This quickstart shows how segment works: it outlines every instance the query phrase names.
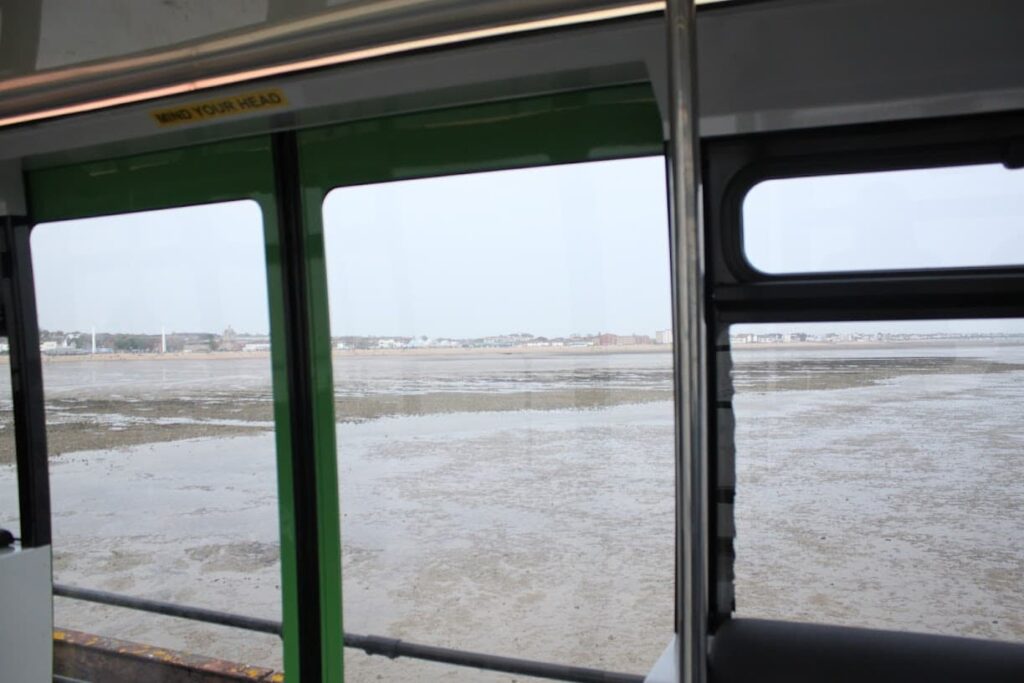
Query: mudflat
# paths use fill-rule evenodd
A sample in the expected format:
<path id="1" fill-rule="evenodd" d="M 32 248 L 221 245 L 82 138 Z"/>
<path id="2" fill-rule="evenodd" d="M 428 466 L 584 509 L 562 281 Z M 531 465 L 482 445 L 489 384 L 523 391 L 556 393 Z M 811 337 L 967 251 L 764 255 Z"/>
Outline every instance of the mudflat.
<path id="1" fill-rule="evenodd" d="M 672 620 L 673 496 L 671 355 L 667 353 L 344 354 L 334 358 L 344 586 L 342 592 L 346 629 L 445 646 L 643 674 L 668 642 Z M 1018 425 L 1024 390 L 1024 347 L 928 345 L 918 347 L 734 350 L 730 372 L 736 421 L 736 607 L 741 615 L 1024 640 L 1023 551 L 1015 541 L 1024 527 L 1024 436 Z M 63 361 L 45 366 L 54 516 L 55 578 L 60 582 L 280 619 L 278 496 L 269 358 L 140 359 L 98 363 Z M 58 599 L 58 625 L 255 664 L 282 665 L 277 638 Z M 514 677 L 346 652 L 347 672 L 356 680 L 511 681 Z M 0 524 L 9 525 L 17 513 L 11 497 L 0 494 Z M 14 489 L 13 466 L 0 464 L 0 493 Z"/>

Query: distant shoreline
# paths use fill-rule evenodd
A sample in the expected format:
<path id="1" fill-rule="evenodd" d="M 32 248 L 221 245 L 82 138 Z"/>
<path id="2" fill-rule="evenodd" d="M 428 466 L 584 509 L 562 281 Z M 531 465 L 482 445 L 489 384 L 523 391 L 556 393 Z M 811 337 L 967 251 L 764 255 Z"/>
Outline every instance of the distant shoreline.
<path id="1" fill-rule="evenodd" d="M 670 353 L 673 347 L 669 344 L 646 344 L 642 345 L 572 346 L 538 346 L 386 349 L 332 349 L 332 358 L 383 357 L 432 357 L 535 355 L 589 355 Z M 922 348 L 1024 346 L 1024 336 L 1004 339 L 953 339 L 878 341 L 733 343 L 730 348 L 734 351 L 825 350 L 881 350 L 893 348 Z M 205 361 L 259 359 L 269 359 L 269 351 L 232 351 L 226 352 L 118 353 L 61 355 L 42 354 L 43 363 L 134 361 L 177 361 L 198 360 Z M 9 356 L 0 356 L 0 364 L 9 363 Z"/>
<path id="2" fill-rule="evenodd" d="M 629 353 L 670 353 L 673 345 L 665 344 L 643 344 L 645 345 L 567 346 L 536 346 L 436 348 L 386 349 L 350 349 L 342 350 L 334 349 L 332 355 L 336 357 L 395 356 L 448 356 L 471 355 L 516 355 L 531 354 L 535 355 L 556 354 L 573 355 Z"/>
<path id="3" fill-rule="evenodd" d="M 556 354 L 564 355 L 669 353 L 673 346 L 666 344 L 572 347 L 545 346 L 533 347 L 522 346 L 501 348 L 496 347 L 443 348 L 383 349 L 332 349 L 332 357 L 338 358 L 355 357 L 375 357 L 472 356 L 533 355 Z M 161 361 L 267 359 L 271 354 L 266 351 L 233 351 L 227 352 L 114 353 L 61 355 L 42 355 L 43 363 L 133 361 Z M 2 356 L 0 363 L 8 362 L 9 356 Z"/>
<path id="4" fill-rule="evenodd" d="M 863 349 L 868 350 L 881 350 L 889 348 L 952 347 L 966 347 L 981 346 L 986 347 L 1009 346 L 1024 346 L 1024 338 L 1016 337 L 1004 339 L 992 339 L 988 338 L 970 339 L 957 338 L 922 340 L 901 340 L 882 342 L 877 341 L 813 342 L 732 343 L 730 349 L 734 351 L 803 350 L 826 350 L 830 349 L 845 350 Z"/>
<path id="5" fill-rule="evenodd" d="M 42 363 L 95 362 L 128 361 L 166 361 L 189 360 L 235 360 L 253 358 L 269 358 L 270 354 L 264 351 L 250 352 L 236 351 L 238 352 L 196 352 L 188 353 L 180 352 L 158 353 L 109 353 L 54 355 L 42 354 Z M 5 356 L 2 362 L 7 362 L 9 357 Z"/>

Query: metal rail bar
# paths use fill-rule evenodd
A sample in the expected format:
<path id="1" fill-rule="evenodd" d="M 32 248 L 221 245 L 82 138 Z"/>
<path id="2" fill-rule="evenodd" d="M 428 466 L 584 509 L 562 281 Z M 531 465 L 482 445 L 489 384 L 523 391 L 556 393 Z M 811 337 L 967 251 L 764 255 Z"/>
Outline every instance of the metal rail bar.
<path id="1" fill-rule="evenodd" d="M 425 645 L 381 636 L 344 633 L 344 646 L 360 650 L 369 655 L 380 655 L 392 659 L 403 657 L 472 668 L 577 683 L 643 683 L 645 676 L 561 664 L 507 657 Z M 245 616 L 203 608 L 176 604 L 96 590 L 81 588 L 54 583 L 53 594 L 57 596 L 164 615 L 281 636 L 282 624 L 276 621 Z"/>
<path id="2" fill-rule="evenodd" d="M 703 683 L 706 679 L 707 635 L 707 504 L 706 363 L 703 270 L 704 263 L 700 211 L 700 173 L 697 92 L 697 42 L 695 0 L 668 0 L 667 8 L 670 105 L 671 232 L 672 274 L 674 312 L 676 416 L 676 523 L 677 527 L 676 584 L 676 629 L 679 640 L 679 680 L 683 683 Z"/>
<path id="3" fill-rule="evenodd" d="M 605 671 L 596 669 L 492 655 L 418 644 L 390 638 L 345 633 L 345 646 L 359 649 L 370 655 L 381 655 L 390 658 L 406 657 L 435 662 L 499 672 L 537 677 L 546 679 L 582 683 L 643 683 L 645 677 L 640 675 Z"/>
<path id="4" fill-rule="evenodd" d="M 209 623 L 280 636 L 282 632 L 282 626 L 280 622 L 203 608 L 176 604 L 96 590 L 81 588 L 53 583 L 53 595 L 112 606 L 120 607 Z"/>

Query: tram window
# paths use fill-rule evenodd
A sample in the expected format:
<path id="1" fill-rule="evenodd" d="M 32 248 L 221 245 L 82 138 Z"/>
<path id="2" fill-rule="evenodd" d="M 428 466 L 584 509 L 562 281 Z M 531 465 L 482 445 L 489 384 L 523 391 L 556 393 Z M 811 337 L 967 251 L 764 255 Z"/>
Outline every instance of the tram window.
<path id="1" fill-rule="evenodd" d="M 1024 265 L 1024 173 L 998 164 L 968 166 L 791 178 L 764 181 L 750 190 L 743 204 L 743 249 L 750 264 L 768 274 Z"/>
<path id="2" fill-rule="evenodd" d="M 736 611 L 741 616 L 1024 641 L 1024 546 L 1024 435 L 1019 420 L 1024 400 L 1024 319 L 744 325 L 730 328 L 735 435 Z"/>
<path id="3" fill-rule="evenodd" d="M 0 372 L 4 375 L 0 380 L 0 528 L 8 530 L 16 537 L 20 536 L 19 496 L 15 448 L 13 407 L 10 380 L 9 355 L 9 345 L 7 337 L 0 337 Z"/>
<path id="4" fill-rule="evenodd" d="M 638 673 L 647 672 L 672 632 L 674 468 L 668 238 L 663 158 L 644 158 L 474 174 L 335 189 L 324 202 L 325 236 L 333 344 L 342 514 L 344 619 L 348 629 L 449 647 Z M 424 680 L 419 669 L 346 652 L 346 671 L 357 680 Z M 478 680 L 481 672 L 452 670 L 450 680 Z"/>
<path id="5" fill-rule="evenodd" d="M 277 620 L 281 618 L 278 514 L 263 218 L 256 202 L 240 201 L 36 225 L 31 240 L 42 350 L 52 497 L 54 579 L 55 583 Z M 144 644 L 166 652 L 172 650 L 281 670 L 281 644 L 277 637 L 57 597 L 54 606 L 54 627 Z M 76 678 L 75 673 L 57 664 L 56 672 Z"/>

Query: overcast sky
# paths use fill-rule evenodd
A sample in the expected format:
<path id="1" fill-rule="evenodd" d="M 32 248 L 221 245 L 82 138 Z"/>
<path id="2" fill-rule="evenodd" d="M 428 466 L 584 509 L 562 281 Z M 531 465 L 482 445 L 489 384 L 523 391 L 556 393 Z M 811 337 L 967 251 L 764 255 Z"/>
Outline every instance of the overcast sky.
<path id="1" fill-rule="evenodd" d="M 1012 265 L 1024 264 L 1024 170 L 1009 170 L 998 164 L 784 179 L 762 182 L 749 192 L 743 205 L 744 249 L 752 265 L 767 273 L 787 273 Z M 735 326 L 732 331 L 869 333 L 903 331 L 926 333 L 1024 333 L 1024 320 L 993 320 L 864 322 Z"/>
<path id="2" fill-rule="evenodd" d="M 268 307 L 261 209 L 252 201 L 233 202 L 46 224 L 35 226 L 31 239 L 39 321 L 41 329 L 88 332 L 92 326 L 103 332 L 159 333 L 164 326 L 168 332 L 222 332 L 229 324 L 237 331 L 268 332 Z"/>
<path id="3" fill-rule="evenodd" d="M 658 157 L 464 175 L 340 189 L 329 194 L 324 208 L 332 334 L 473 337 L 513 332 L 552 336 L 604 332 L 647 334 L 669 327 L 670 309 L 664 160 Z M 268 326 L 261 212 L 256 204 L 248 201 L 39 225 L 33 232 L 32 244 L 41 328 L 155 333 L 189 331 L 219 332 L 229 325 L 239 332 L 265 333 Z M 998 165 L 964 168 L 769 181 L 753 189 L 744 204 L 745 248 L 753 265 L 770 272 L 1024 263 L 1024 171 L 1009 171 Z M 976 321 L 960 323 L 901 323 L 907 331 L 1024 331 L 1020 321 Z M 835 329 L 879 331 L 878 323 L 851 323 Z M 772 326 L 785 332 L 806 327 L 796 324 Z"/>
<path id="4" fill-rule="evenodd" d="M 769 273 L 1007 265 L 1024 264 L 1024 170 L 1011 171 L 996 164 L 988 165 L 774 180 L 761 183 L 752 189 L 744 201 L 744 248 L 753 266 Z"/>
<path id="5" fill-rule="evenodd" d="M 339 189 L 329 195 L 325 204 L 326 244 L 333 334 L 474 337 L 513 332 L 553 336 L 604 332 L 648 334 L 671 326 L 665 165 L 659 157 L 476 174 Z"/>

